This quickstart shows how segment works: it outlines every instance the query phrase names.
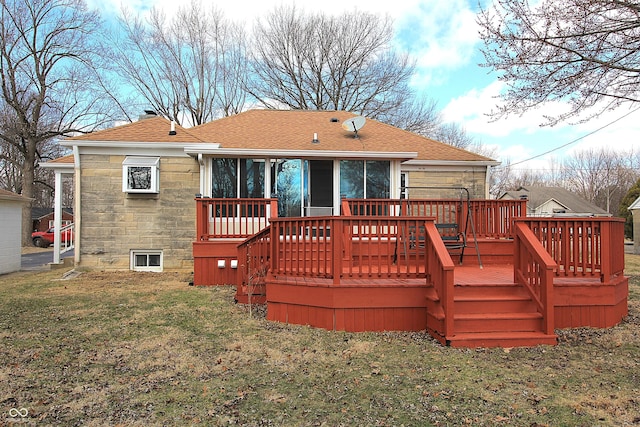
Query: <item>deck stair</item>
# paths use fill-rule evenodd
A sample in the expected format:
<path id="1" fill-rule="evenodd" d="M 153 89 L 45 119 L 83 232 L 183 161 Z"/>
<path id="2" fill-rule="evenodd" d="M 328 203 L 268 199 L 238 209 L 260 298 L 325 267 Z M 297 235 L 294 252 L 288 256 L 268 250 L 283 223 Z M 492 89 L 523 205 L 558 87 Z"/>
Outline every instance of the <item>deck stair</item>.
<path id="1" fill-rule="evenodd" d="M 513 283 L 475 284 L 456 284 L 454 291 L 454 310 L 453 333 L 444 337 L 436 331 L 443 330 L 444 315 L 434 291 L 427 296 L 429 309 L 428 320 L 428 328 L 435 337 L 445 344 L 454 347 L 516 347 L 520 346 L 553 345 L 557 344 L 557 336 L 543 333 L 543 317 L 536 309 L 535 304 L 524 288 Z"/>

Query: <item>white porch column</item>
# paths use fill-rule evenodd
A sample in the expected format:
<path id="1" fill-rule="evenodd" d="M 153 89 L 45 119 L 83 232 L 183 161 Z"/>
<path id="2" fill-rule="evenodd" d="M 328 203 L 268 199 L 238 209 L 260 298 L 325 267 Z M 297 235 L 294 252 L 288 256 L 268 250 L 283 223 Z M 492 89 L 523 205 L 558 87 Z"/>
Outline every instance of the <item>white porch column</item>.
<path id="1" fill-rule="evenodd" d="M 56 169 L 55 174 L 54 201 L 54 239 L 53 264 L 59 264 L 61 260 L 60 254 L 61 246 L 62 211 L 62 172 Z"/>

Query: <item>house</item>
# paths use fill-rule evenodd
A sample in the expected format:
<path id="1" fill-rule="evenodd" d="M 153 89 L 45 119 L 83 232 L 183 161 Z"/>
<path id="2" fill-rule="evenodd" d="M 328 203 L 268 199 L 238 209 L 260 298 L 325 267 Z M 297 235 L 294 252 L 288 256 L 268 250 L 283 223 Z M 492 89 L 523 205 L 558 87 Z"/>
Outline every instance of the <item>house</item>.
<path id="1" fill-rule="evenodd" d="M 637 255 L 640 254 L 640 196 L 627 208 L 632 212 L 633 227 L 633 253 Z"/>
<path id="2" fill-rule="evenodd" d="M 498 198 L 505 200 L 515 200 L 520 199 L 527 200 L 527 216 L 542 216 L 542 217 L 567 215 L 572 216 L 611 216 L 611 214 L 565 189 L 560 187 L 535 186 L 519 187 L 517 191 L 506 191 Z"/>
<path id="3" fill-rule="evenodd" d="M 32 231 L 46 231 L 54 226 L 54 209 L 52 208 L 33 207 L 31 210 L 32 222 L 33 224 Z M 62 225 L 65 226 L 73 223 L 74 221 L 72 208 L 64 208 L 62 212 Z"/>
<path id="4" fill-rule="evenodd" d="M 91 268 L 112 269 L 194 271 L 193 246 L 195 238 L 195 196 L 222 198 L 264 198 L 277 196 L 279 217 L 301 217 L 320 214 L 339 215 L 341 198 L 399 198 L 402 187 L 406 187 L 407 197 L 440 197 L 448 191 L 447 197 L 460 198 L 460 190 L 444 190 L 438 187 L 465 187 L 473 197 L 486 197 L 488 193 L 488 169 L 498 163 L 488 158 L 435 141 L 370 119 L 357 133 L 344 129 L 342 124 L 356 115 L 342 111 L 305 111 L 253 110 L 188 129 L 172 124 L 164 118 L 153 115 L 142 116 L 138 122 L 68 139 L 63 144 L 73 149 L 76 165 L 76 212 L 80 212 L 81 224 L 76 223 L 77 247 L 74 258 L 78 265 Z"/>
<path id="5" fill-rule="evenodd" d="M 21 234 L 22 226 L 22 214 L 23 206 L 30 200 L 22 196 L 9 191 L 0 189 L 0 218 L 3 218 L 0 222 L 0 235 L 3 237 L 0 240 L 0 274 L 3 274 L 20 270 L 21 266 L 21 256 L 22 238 Z"/>
<path id="6" fill-rule="evenodd" d="M 581 326 L 610 327 L 627 315 L 628 279 L 624 276 L 623 221 L 617 218 L 556 218 L 526 217 L 526 200 L 488 200 L 488 178 L 494 160 L 343 111 L 253 110 L 188 129 L 149 113 L 134 123 L 64 140 L 74 154 L 54 165 L 60 174 L 72 172 L 75 176 L 76 266 L 94 269 L 148 271 L 180 270 L 193 272 L 195 285 L 236 285 L 236 300 L 243 303 L 267 303 L 267 319 L 345 331 L 426 330 L 443 344 L 455 346 L 519 346 L 557 343 L 554 329 Z M 56 222 L 60 221 L 61 210 L 56 208 Z"/>

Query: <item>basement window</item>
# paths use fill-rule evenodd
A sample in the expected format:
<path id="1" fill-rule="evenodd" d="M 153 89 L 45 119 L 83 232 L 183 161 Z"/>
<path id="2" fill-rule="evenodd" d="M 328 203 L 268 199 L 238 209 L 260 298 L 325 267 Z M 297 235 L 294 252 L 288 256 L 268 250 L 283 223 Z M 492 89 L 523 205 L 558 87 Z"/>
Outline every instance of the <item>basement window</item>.
<path id="1" fill-rule="evenodd" d="M 130 269 L 135 271 L 163 272 L 163 254 L 161 250 L 132 250 L 130 257 Z"/>
<path id="2" fill-rule="evenodd" d="M 123 192 L 130 193 L 159 193 L 159 169 L 160 157 L 147 157 L 127 156 L 123 162 Z"/>

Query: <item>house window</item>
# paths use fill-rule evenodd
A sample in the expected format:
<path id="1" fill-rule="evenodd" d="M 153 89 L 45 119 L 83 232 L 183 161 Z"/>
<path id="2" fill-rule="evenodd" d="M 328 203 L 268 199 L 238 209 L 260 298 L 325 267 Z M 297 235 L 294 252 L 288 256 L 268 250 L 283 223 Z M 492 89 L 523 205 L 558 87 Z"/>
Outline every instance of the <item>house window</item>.
<path id="1" fill-rule="evenodd" d="M 340 163 L 340 194 L 347 198 L 390 198 L 390 161 L 371 161 L 349 160 L 342 160 Z"/>
<path id="2" fill-rule="evenodd" d="M 161 250 L 132 250 L 130 257 L 130 269 L 134 271 L 140 271 L 163 272 L 163 254 Z"/>
<path id="3" fill-rule="evenodd" d="M 255 159 L 219 158 L 212 159 L 212 197 L 217 198 L 260 198 L 264 197 L 265 160 Z"/>
<path id="4" fill-rule="evenodd" d="M 137 157 L 127 156 L 123 162 L 123 192 L 132 193 L 159 193 L 159 165 L 160 161 L 159 157 Z"/>

